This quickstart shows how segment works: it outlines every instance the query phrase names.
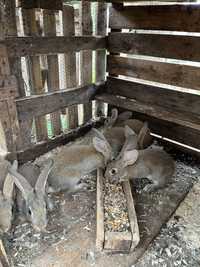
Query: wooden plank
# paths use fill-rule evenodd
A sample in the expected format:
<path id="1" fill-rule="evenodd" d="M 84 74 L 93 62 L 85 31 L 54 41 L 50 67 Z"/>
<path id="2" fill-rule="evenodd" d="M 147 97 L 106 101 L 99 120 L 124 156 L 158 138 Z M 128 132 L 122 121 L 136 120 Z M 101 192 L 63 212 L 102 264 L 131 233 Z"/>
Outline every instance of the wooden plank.
<path id="1" fill-rule="evenodd" d="M 103 170 L 99 168 L 97 171 L 97 184 L 96 189 L 97 187 L 96 196 L 96 201 L 97 205 L 96 212 L 96 248 L 100 251 L 102 251 L 104 246 L 105 233 L 104 232 L 104 218 L 103 199 Z"/>
<path id="2" fill-rule="evenodd" d="M 107 4 L 105 3 L 98 3 L 97 10 L 97 35 L 106 36 L 107 32 Z M 98 50 L 100 51 L 96 51 L 96 81 L 98 82 L 105 81 L 106 71 L 106 50 Z M 104 113 L 104 104 L 100 102 L 96 102 L 95 105 L 95 110 L 96 116 L 106 115 Z"/>
<path id="3" fill-rule="evenodd" d="M 17 6 L 27 9 L 40 8 L 44 9 L 53 10 L 62 10 L 63 6 L 63 1 L 61 0 L 19 0 L 19 5 Z"/>
<path id="4" fill-rule="evenodd" d="M 6 45 L 10 56 L 14 56 L 19 57 L 30 55 L 31 56 L 35 56 L 45 54 L 51 55 L 60 53 L 77 52 L 83 50 L 91 50 L 102 49 L 106 47 L 106 38 L 99 36 L 73 36 L 69 37 L 59 36 L 54 37 L 20 37 L 6 38 L 5 41 L 0 41 L 0 44 Z"/>
<path id="5" fill-rule="evenodd" d="M 108 56 L 108 70 L 110 74 L 115 74 L 128 76 L 136 78 L 163 83 L 188 88 L 199 90 L 200 78 L 200 69 L 199 67 L 174 64 L 162 62 L 154 62 L 156 61 L 137 59 L 124 57 L 114 56 Z"/>
<path id="6" fill-rule="evenodd" d="M 51 113 L 68 106 L 75 105 L 83 103 L 89 103 L 99 89 L 100 91 L 105 84 L 90 84 L 92 85 L 82 86 L 75 88 L 60 90 L 40 95 L 35 95 L 15 100 L 17 107 L 19 119 L 22 120 L 32 119 L 34 117 L 41 116 L 46 114 Z"/>
<path id="7" fill-rule="evenodd" d="M 141 55 L 146 55 L 150 56 L 170 58 L 195 61 L 200 61 L 200 56 L 199 52 L 200 48 L 200 37 L 190 36 L 165 35 L 151 34 L 124 33 L 110 33 L 108 37 L 108 50 L 113 53 L 127 53 Z"/>
<path id="8" fill-rule="evenodd" d="M 105 87 L 106 91 L 110 94 L 122 96 L 137 100 L 150 105 L 151 104 L 160 106 L 168 108 L 168 110 L 175 111 L 189 112 L 200 115 L 200 95 L 177 91 L 150 85 L 134 82 L 112 77 L 108 77 L 107 82 L 107 86 Z"/>
<path id="9" fill-rule="evenodd" d="M 76 52 L 72 52 L 70 53 L 66 53 L 65 56 L 65 71 L 66 83 L 66 87 L 70 88 L 72 87 L 76 87 L 78 83 L 77 77 L 76 62 Z M 63 11 L 63 35 L 69 37 L 75 35 L 75 20 L 74 7 L 68 6 L 64 6 Z M 73 106 L 68 108 L 67 113 L 68 113 L 68 117 L 69 129 L 77 128 L 78 124 L 78 108 L 77 106 Z"/>
<path id="10" fill-rule="evenodd" d="M 113 253 L 111 252 L 118 253 L 125 253 L 129 252 L 131 247 L 132 241 L 132 237 L 131 232 L 110 232 L 106 231 L 105 234 L 104 248 L 105 252 L 108 252 Z"/>
<path id="11" fill-rule="evenodd" d="M 91 7 L 91 3 L 87 1 L 83 0 L 81 4 L 81 14 L 80 18 L 81 22 L 81 35 L 92 35 L 92 26 Z M 81 84 L 85 85 L 92 82 L 92 51 L 83 51 L 81 54 Z M 89 121 L 92 117 L 92 103 L 88 104 L 83 106 L 83 122 L 85 122 Z"/>
<path id="12" fill-rule="evenodd" d="M 47 58 L 48 70 L 47 83 L 48 87 L 48 91 L 52 90 L 55 91 L 58 87 L 59 89 L 59 73 L 58 56 L 56 55 L 48 55 Z M 45 36 L 56 36 L 56 22 L 55 11 L 45 10 L 43 12 L 43 16 L 44 32 Z M 60 114 L 60 110 L 51 114 L 51 119 L 53 134 L 55 136 L 60 134 L 62 130 Z"/>
<path id="13" fill-rule="evenodd" d="M 200 32 L 200 23 L 199 19 L 200 13 L 200 7 L 197 5 L 153 5 L 151 6 L 129 6 L 125 7 L 120 11 L 114 8 L 110 8 L 110 28 L 117 29 L 127 28 L 132 29 L 159 30 L 179 31 L 192 32 Z"/>
<path id="14" fill-rule="evenodd" d="M 199 138 L 200 130 L 199 117 L 195 118 L 190 116 L 190 114 L 186 115 L 181 113 L 173 112 L 168 111 L 168 110 L 161 107 L 150 105 L 145 104 L 138 101 L 133 101 L 115 96 L 106 94 L 104 94 L 95 96 L 95 99 L 108 103 L 117 107 L 120 107 L 129 110 L 134 111 L 134 114 L 137 114 L 138 117 L 149 122 L 151 131 L 162 136 L 193 147 L 200 149 L 200 142 Z"/>
<path id="15" fill-rule="evenodd" d="M 9 98 L 15 98 L 19 96 L 18 91 L 17 85 L 17 81 L 15 76 L 11 75 L 1 76 L 0 74 L 0 100 L 5 100 Z"/>
<path id="16" fill-rule="evenodd" d="M 87 123 L 80 127 L 74 130 L 73 130 L 66 134 L 63 134 L 47 141 L 43 141 L 33 146 L 26 150 L 22 151 L 18 151 L 17 157 L 20 164 L 24 163 L 28 161 L 33 160 L 38 157 L 59 146 L 64 145 L 75 140 L 77 138 L 81 137 L 92 129 L 92 127 L 98 127 L 102 126 L 104 121 L 100 120 L 101 121 Z M 12 155 L 8 155 L 8 159 L 12 157 Z"/>
<path id="17" fill-rule="evenodd" d="M 45 90 L 43 86 L 42 76 L 39 56 L 31 56 L 29 59 L 30 69 L 32 76 L 32 83 L 34 91 L 30 93 L 40 94 L 45 91 Z M 29 34 L 32 35 L 37 36 L 41 35 L 41 30 L 39 26 L 39 24 L 36 17 L 36 12 L 33 8 L 32 10 L 23 10 L 23 16 L 25 16 L 27 21 L 25 34 Z M 46 139 L 48 138 L 47 131 L 47 127 L 46 118 L 44 117 L 37 117 L 35 121 L 36 129 L 36 133 L 37 141 L 41 141 Z"/>
<path id="18" fill-rule="evenodd" d="M 123 188 L 126 199 L 128 212 L 130 225 L 131 229 L 131 233 L 132 237 L 131 238 L 131 242 L 130 251 L 133 251 L 138 244 L 140 240 L 139 228 L 138 227 L 137 217 L 135 209 L 135 203 L 132 196 L 130 182 L 128 181 L 122 183 Z"/>
<path id="19" fill-rule="evenodd" d="M 10 266 L 8 258 L 3 244 L 2 240 L 0 240 L 0 265 L 2 265 L 2 267 L 8 267 Z"/>

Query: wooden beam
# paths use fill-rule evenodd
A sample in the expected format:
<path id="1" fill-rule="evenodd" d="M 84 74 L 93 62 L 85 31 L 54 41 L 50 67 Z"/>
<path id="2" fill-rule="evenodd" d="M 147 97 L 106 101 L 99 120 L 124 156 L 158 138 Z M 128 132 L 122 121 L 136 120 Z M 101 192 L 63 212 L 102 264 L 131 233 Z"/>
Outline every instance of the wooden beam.
<path id="1" fill-rule="evenodd" d="M 61 53 L 77 52 L 83 50 L 87 50 L 106 49 L 106 38 L 98 36 L 79 36 L 67 37 L 57 36 L 55 37 L 20 37 L 6 38 L 5 41 L 1 41 L 0 44 L 3 44 L 7 46 L 9 56 L 12 57 L 34 56 L 38 55 L 45 54 L 51 55 Z"/>
<path id="2" fill-rule="evenodd" d="M 67 88 L 76 87 L 78 84 L 78 74 L 76 66 L 76 52 L 69 52 L 71 53 L 67 53 L 64 55 L 65 65 L 65 70 L 66 86 Z M 75 34 L 75 16 L 74 7 L 70 6 L 64 6 L 63 11 L 63 35 L 69 37 L 74 36 Z M 69 128 L 70 129 L 77 128 L 78 124 L 78 107 L 76 106 L 72 106 L 67 109 Z"/>
<path id="3" fill-rule="evenodd" d="M 59 88 L 59 72 L 58 55 L 48 55 L 47 58 L 48 72 L 47 77 L 47 81 L 48 91 L 53 90 L 55 90 L 55 88 Z M 44 10 L 43 13 L 44 35 L 49 37 L 52 36 L 56 36 L 56 22 L 55 11 L 49 10 Z M 50 115 L 51 119 L 53 135 L 55 136 L 60 134 L 62 130 L 60 111 L 56 111 L 58 112 L 53 113 Z"/>
<path id="4" fill-rule="evenodd" d="M 107 85 L 105 89 L 109 94 L 122 96 L 140 101 L 146 104 L 151 105 L 156 105 L 167 108 L 171 111 L 179 111 L 185 113 L 193 113 L 195 117 L 197 114 L 200 115 L 200 95 L 197 95 L 189 93 L 172 90 L 166 88 L 162 88 L 155 86 L 134 82 L 112 77 L 108 77 L 107 81 Z"/>
<path id="5" fill-rule="evenodd" d="M 139 114 L 140 118 L 149 122 L 150 128 L 152 131 L 154 133 L 173 140 L 196 148 L 200 150 L 200 142 L 199 138 L 200 130 L 199 117 L 195 118 L 189 115 L 185 116 L 185 114 L 172 112 L 162 107 L 150 105 L 145 104 L 138 101 L 134 101 L 112 95 L 106 94 L 96 95 L 95 98 L 96 99 L 124 109 L 133 111 L 134 113 Z"/>
<path id="6" fill-rule="evenodd" d="M 147 60 L 131 58 L 126 57 L 114 56 L 108 56 L 108 70 L 110 74 L 130 76 L 136 78 L 168 84 L 193 89 L 200 90 L 200 67 L 182 65 L 162 62 L 156 62 L 151 60 Z"/>
<path id="7" fill-rule="evenodd" d="M 10 266 L 7 254 L 6 253 L 2 240 L 0 240 L 0 266 L 5 267 L 10 267 Z"/>
<path id="8" fill-rule="evenodd" d="M 43 115 L 51 113 L 68 106 L 84 103 L 89 103 L 99 89 L 100 90 L 105 85 L 101 84 L 96 85 L 93 84 L 89 85 L 75 88 L 60 90 L 55 91 L 40 95 L 34 95 L 16 100 L 17 109 L 18 111 L 18 115 L 20 120 L 24 120 Z"/>
<path id="9" fill-rule="evenodd" d="M 108 7 L 107 3 L 98 3 L 97 8 L 97 35 L 106 36 L 107 32 L 107 11 Z M 96 51 L 96 81 L 99 82 L 105 81 L 106 71 L 106 51 L 105 49 L 103 50 Z M 105 115 L 104 112 L 104 105 L 105 104 L 96 102 L 95 105 L 95 112 L 97 116 Z"/>
<path id="10" fill-rule="evenodd" d="M 17 6 L 27 9 L 40 8 L 44 9 L 55 10 L 62 10 L 63 6 L 63 1 L 61 0 L 19 0 L 19 5 Z"/>
<path id="11" fill-rule="evenodd" d="M 110 33 L 108 37 L 108 48 L 109 52 L 116 53 L 127 53 L 139 55 L 145 55 L 150 56 L 170 58 L 196 61 L 200 61 L 200 52 L 199 54 L 200 46 L 200 37 L 190 36 L 165 35 L 151 34 L 124 33 Z"/>
<path id="12" fill-rule="evenodd" d="M 180 31 L 193 32 L 200 32 L 200 19 L 199 21 L 200 13 L 200 6 L 196 5 L 153 5 L 151 6 L 126 6 L 120 11 L 112 7 L 110 10 L 110 28 L 117 29 L 127 28 L 130 29 L 158 30 Z"/>
<path id="13" fill-rule="evenodd" d="M 101 120 L 96 122 L 88 123 L 66 134 L 63 134 L 47 141 L 43 141 L 37 144 L 26 150 L 22 151 L 18 151 L 17 157 L 19 162 L 20 163 L 24 163 L 28 161 L 32 160 L 57 147 L 58 146 L 64 145 L 75 140 L 77 138 L 81 137 L 85 134 L 93 128 L 91 127 L 99 127 L 103 125 L 103 120 Z M 12 157 L 12 155 L 8 155 L 8 159 Z"/>
<path id="14" fill-rule="evenodd" d="M 81 84 L 84 85 L 90 83 L 92 83 L 92 73 L 93 69 L 92 62 L 92 53 L 91 49 L 86 51 L 82 51 L 81 54 Z M 80 18 L 81 26 L 81 35 L 92 35 L 93 33 L 92 24 L 91 7 L 91 3 L 87 1 L 83 0 L 81 4 L 81 14 Z M 88 104 L 83 106 L 83 122 L 85 123 L 91 119 L 92 117 L 92 102 Z"/>

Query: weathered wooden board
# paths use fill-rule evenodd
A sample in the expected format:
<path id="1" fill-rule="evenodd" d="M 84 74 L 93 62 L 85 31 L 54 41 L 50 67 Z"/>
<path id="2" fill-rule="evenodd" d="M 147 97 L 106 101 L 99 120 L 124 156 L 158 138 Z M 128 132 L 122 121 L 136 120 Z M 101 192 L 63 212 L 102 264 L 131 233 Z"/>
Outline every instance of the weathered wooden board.
<path id="1" fill-rule="evenodd" d="M 87 86 L 82 86 L 75 88 L 59 90 L 54 92 L 49 92 L 45 94 L 39 95 L 34 95 L 16 100 L 17 108 L 20 120 L 24 120 L 43 115 L 51 113 L 68 106 L 84 103 L 88 103 L 93 98 L 97 91 L 104 87 L 104 84 L 98 84 L 96 85 L 92 84 Z"/>
<path id="2" fill-rule="evenodd" d="M 56 88 L 59 88 L 59 73 L 58 56 L 56 55 L 48 55 L 47 58 L 48 71 L 47 78 L 48 91 L 52 90 L 56 90 Z M 44 10 L 43 13 L 44 35 L 49 37 L 52 36 L 56 36 L 56 21 L 55 12 L 50 10 Z M 55 112 L 50 115 L 51 119 L 53 134 L 55 136 L 60 134 L 62 130 L 60 114 L 60 111 L 56 111 L 58 112 Z"/>
<path id="3" fill-rule="evenodd" d="M 40 57 L 38 56 L 32 56 L 30 57 L 29 58 L 29 69 L 31 76 L 28 78 L 31 78 L 32 87 L 33 91 L 32 90 L 31 94 L 40 94 L 46 91 L 43 85 L 42 72 L 41 73 Z M 25 26 L 24 30 L 26 35 L 31 35 L 39 37 L 42 34 L 40 26 L 38 22 L 35 9 L 23 9 L 23 15 L 25 22 Z M 37 117 L 35 121 L 36 135 L 37 141 L 41 141 L 46 139 L 48 138 L 47 127 L 46 118 L 44 117 Z M 27 126 L 31 126 L 31 122 L 28 122 Z M 30 136 L 30 133 L 27 135 Z M 25 37 L 28 38 L 30 37 Z"/>
<path id="4" fill-rule="evenodd" d="M 124 193 L 126 198 L 128 214 L 130 225 L 131 230 L 127 232 L 115 232 L 105 231 L 104 226 L 104 195 L 103 186 L 104 188 L 103 181 L 104 177 L 103 176 L 103 170 L 98 168 L 97 173 L 97 196 L 96 201 L 97 205 L 96 228 L 96 245 L 98 250 L 103 250 L 110 253 L 127 253 L 133 250 L 138 244 L 140 239 L 139 235 L 139 231 L 135 209 L 134 202 L 132 195 L 129 181 L 123 182 L 122 184 Z"/>
<path id="5" fill-rule="evenodd" d="M 65 70 L 66 86 L 67 88 L 76 87 L 78 83 L 77 71 L 76 66 L 76 52 L 65 53 Z M 64 36 L 68 36 L 69 37 L 75 35 L 75 20 L 74 7 L 70 6 L 64 6 L 63 9 L 63 32 Z M 78 124 L 78 107 L 74 105 L 74 106 L 68 108 L 67 113 L 68 113 L 68 117 L 69 129 L 77 128 Z"/>
<path id="6" fill-rule="evenodd" d="M 115 96 L 114 95 L 102 94 L 103 95 L 98 95 L 94 98 L 96 99 L 124 109 L 133 111 L 138 114 L 139 114 L 141 119 L 149 121 L 150 128 L 152 132 L 160 135 L 164 137 L 169 138 L 178 142 L 200 149 L 200 142 L 199 138 L 200 130 L 199 117 L 195 118 L 188 115 L 186 118 L 185 114 L 175 112 L 171 112 L 161 107 L 150 105 L 145 104 L 138 101 L 133 101 Z"/>
<path id="7" fill-rule="evenodd" d="M 131 242 L 130 251 L 133 251 L 138 244 L 140 240 L 140 236 L 139 231 L 137 217 L 135 207 L 135 202 L 133 198 L 129 181 L 126 181 L 122 183 L 123 188 L 126 199 L 128 212 L 130 225 L 131 229 L 131 233 L 132 237 L 131 238 Z"/>
<path id="8" fill-rule="evenodd" d="M 91 3 L 85 0 L 81 2 L 81 10 L 80 14 L 81 14 L 80 18 L 81 28 L 81 35 L 92 35 L 93 31 L 92 24 L 91 7 Z M 92 51 L 86 50 L 88 51 L 85 51 L 81 52 L 81 84 L 85 85 L 92 82 Z M 88 104 L 83 106 L 83 122 L 85 122 L 89 121 L 92 117 L 92 103 Z"/>
<path id="9" fill-rule="evenodd" d="M 102 251 L 104 247 L 105 234 L 104 227 L 104 218 L 103 199 L 103 171 L 100 167 L 98 170 L 97 168 L 97 176 L 96 195 L 96 206 L 97 204 L 96 211 L 96 248 L 100 251 Z"/>
<path id="10" fill-rule="evenodd" d="M 169 84 L 182 87 L 195 89 L 200 90 L 199 83 L 200 85 L 200 69 L 199 67 L 174 64 L 169 63 L 157 62 L 149 60 L 144 60 L 124 57 L 114 56 L 108 56 L 108 70 L 110 74 L 130 76 L 131 77 L 152 81 Z"/>
<path id="11" fill-rule="evenodd" d="M 177 91 L 145 84 L 134 82 L 112 77 L 108 77 L 105 89 L 109 94 L 117 95 L 126 97 L 137 100 L 150 105 L 151 104 L 168 108 L 168 110 L 175 111 L 180 111 L 189 113 L 189 112 L 200 115 L 200 95 Z"/>
<path id="12" fill-rule="evenodd" d="M 98 3 L 97 8 L 97 35 L 106 36 L 107 32 L 107 3 Z M 98 82 L 103 81 L 105 80 L 106 72 L 106 51 L 105 49 L 103 50 L 96 51 L 96 81 Z M 104 115 L 104 104 L 100 102 L 96 102 L 95 105 L 95 112 L 96 116 L 99 116 Z"/>
<path id="13" fill-rule="evenodd" d="M 100 121 L 88 123 L 74 130 L 73 130 L 66 134 L 63 134 L 54 138 L 38 143 L 27 149 L 23 151 L 18 151 L 17 156 L 19 163 L 24 163 L 28 161 L 33 160 L 38 157 L 59 146 L 64 145 L 75 140 L 77 138 L 81 137 L 92 129 L 92 127 L 99 127 L 103 125 L 103 120 L 100 120 Z M 9 157 L 7 158 L 12 158 L 12 154 L 11 154 L 7 156 Z"/>
<path id="14" fill-rule="evenodd" d="M 200 7 L 197 5 L 154 5 L 150 6 L 130 6 L 124 7 L 121 11 L 114 8 L 110 8 L 110 28 L 119 29 L 126 28 L 135 29 L 164 30 L 177 31 L 196 32 L 200 32 L 200 23 L 199 19 L 200 13 Z"/>
<path id="15" fill-rule="evenodd" d="M 19 2 L 18 6 L 27 9 L 40 8 L 44 9 L 57 10 L 62 10 L 63 6 L 63 1 L 61 0 L 19 0 Z"/>
<path id="16" fill-rule="evenodd" d="M 196 61 L 200 61 L 200 52 L 199 54 L 200 46 L 200 37 L 190 36 L 165 35 L 151 34 L 124 33 L 110 33 L 108 37 L 108 51 L 116 53 L 128 53 L 160 57 L 179 59 L 186 60 Z"/>
<path id="17" fill-rule="evenodd" d="M 0 42 L 0 44 L 7 46 L 8 54 L 12 56 L 20 57 L 29 55 L 34 56 L 34 55 L 47 54 L 68 53 L 68 52 L 84 50 L 91 50 L 102 49 L 106 47 L 106 38 L 98 36 L 73 36 L 71 37 L 58 36 L 54 37 L 20 37 L 6 38 L 6 40 Z"/>
<path id="18" fill-rule="evenodd" d="M 17 81 L 15 76 L 11 75 L 7 76 L 9 75 L 4 76 L 0 75 L 0 100 L 4 100 L 10 98 L 10 97 L 14 97 L 14 98 L 18 96 L 19 94 L 17 88 Z"/>

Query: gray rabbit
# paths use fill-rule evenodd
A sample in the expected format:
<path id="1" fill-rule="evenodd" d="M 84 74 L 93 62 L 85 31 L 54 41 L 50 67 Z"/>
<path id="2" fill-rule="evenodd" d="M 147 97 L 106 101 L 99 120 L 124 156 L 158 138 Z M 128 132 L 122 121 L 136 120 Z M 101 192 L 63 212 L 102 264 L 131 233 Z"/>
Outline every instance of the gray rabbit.
<path id="1" fill-rule="evenodd" d="M 40 167 L 30 163 L 25 164 L 20 167 L 17 171 L 16 168 L 10 167 L 8 172 L 11 174 L 18 189 L 16 198 L 17 202 L 17 206 L 19 213 L 24 215 L 26 219 L 30 221 L 35 230 L 40 231 L 44 231 L 46 227 L 47 223 L 47 204 L 46 185 L 49 174 L 53 166 L 53 160 L 48 160 L 42 164 Z"/>
<path id="2" fill-rule="evenodd" d="M 141 131 L 145 123 L 141 121 L 136 119 L 130 119 L 131 115 L 132 117 L 132 112 L 125 112 L 121 113 L 118 117 L 118 110 L 116 109 L 112 109 L 111 116 L 106 119 L 105 123 L 106 129 L 104 133 L 108 141 L 112 140 L 113 139 L 115 143 L 115 146 L 119 146 L 120 143 L 122 145 L 125 141 L 123 133 L 123 129 L 125 125 L 128 125 L 138 136 L 138 143 L 139 149 L 143 149 L 148 147 L 149 146 L 153 143 L 153 139 L 150 133 L 151 133 L 149 127 L 145 128 L 145 132 Z"/>
<path id="3" fill-rule="evenodd" d="M 85 185 L 84 183 L 80 183 L 81 178 L 86 174 L 88 174 L 100 167 L 105 167 L 107 163 L 114 158 L 114 154 L 112 149 L 109 143 L 101 132 L 99 134 L 102 138 L 96 137 L 93 138 L 93 144 L 89 145 L 75 145 L 70 147 L 66 147 L 61 151 L 53 157 L 54 162 L 54 166 L 49 176 L 48 182 L 49 186 L 49 192 L 57 192 L 67 190 L 70 192 L 74 192 L 83 188 Z"/>
<path id="4" fill-rule="evenodd" d="M 156 189 L 164 187 L 169 181 L 173 174 L 175 169 L 175 165 L 173 159 L 165 151 L 158 149 L 153 148 L 149 148 L 142 150 L 136 150 L 132 144 L 135 139 L 134 133 L 133 136 L 129 135 L 118 157 L 107 165 L 105 173 L 105 177 L 109 178 L 113 182 L 119 182 L 124 181 L 129 179 L 140 178 L 147 178 L 151 180 L 152 184 L 146 186 L 143 190 L 150 192 Z"/>
<path id="5" fill-rule="evenodd" d="M 13 196 L 14 190 L 14 182 L 12 176 L 8 173 L 8 169 L 10 165 L 10 163 L 4 159 L 1 158 L 0 161 L 0 230 L 3 234 L 4 233 L 9 231 L 12 225 L 13 215 L 13 210 L 14 200 L 13 202 L 14 194 Z M 12 168 L 15 168 L 14 164 Z"/>

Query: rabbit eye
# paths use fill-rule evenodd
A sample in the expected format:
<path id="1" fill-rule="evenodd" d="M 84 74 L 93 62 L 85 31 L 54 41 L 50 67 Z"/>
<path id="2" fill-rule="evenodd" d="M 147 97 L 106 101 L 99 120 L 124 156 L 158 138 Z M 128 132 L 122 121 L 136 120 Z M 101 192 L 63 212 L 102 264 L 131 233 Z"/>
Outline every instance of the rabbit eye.
<path id="1" fill-rule="evenodd" d="M 30 216 L 32 213 L 31 209 L 29 207 L 28 212 Z"/>
<path id="2" fill-rule="evenodd" d="M 117 173 L 117 169 L 116 168 L 112 168 L 114 169 L 111 169 L 110 173 L 111 175 L 115 175 Z"/>

